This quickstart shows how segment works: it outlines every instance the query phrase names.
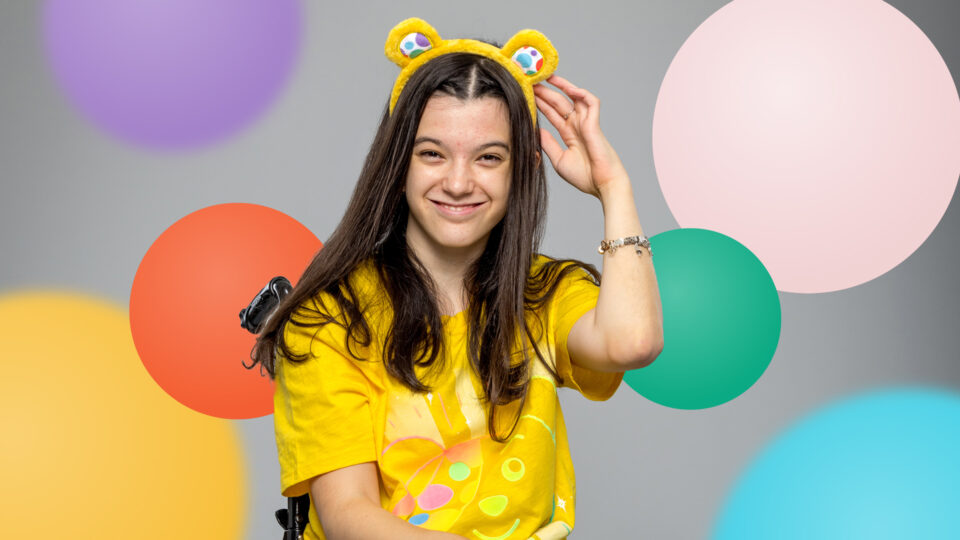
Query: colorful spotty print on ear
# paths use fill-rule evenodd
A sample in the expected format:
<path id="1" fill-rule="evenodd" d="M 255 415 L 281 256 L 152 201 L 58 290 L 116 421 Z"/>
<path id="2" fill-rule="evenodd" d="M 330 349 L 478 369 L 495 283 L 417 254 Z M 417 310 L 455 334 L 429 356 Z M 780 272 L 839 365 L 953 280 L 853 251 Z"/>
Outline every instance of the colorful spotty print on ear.
<path id="1" fill-rule="evenodd" d="M 447 53 L 463 52 L 481 55 L 496 61 L 511 73 L 521 86 L 528 103 L 535 124 L 537 112 L 532 86 L 549 77 L 556 69 L 558 62 L 557 51 L 543 34 L 535 30 L 525 29 L 514 35 L 502 49 L 481 41 L 470 39 L 460 39 L 444 40 L 427 22 L 417 18 L 412 18 L 403 21 L 391 30 L 385 44 L 385 55 L 402 69 L 395 83 L 390 102 L 390 111 L 392 112 L 410 76 L 421 66 L 432 59 Z"/>

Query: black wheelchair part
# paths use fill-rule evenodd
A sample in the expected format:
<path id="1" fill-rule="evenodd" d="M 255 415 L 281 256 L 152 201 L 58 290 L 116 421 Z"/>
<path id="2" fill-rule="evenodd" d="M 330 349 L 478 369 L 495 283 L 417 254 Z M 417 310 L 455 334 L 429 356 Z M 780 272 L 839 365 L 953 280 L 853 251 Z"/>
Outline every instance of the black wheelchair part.
<path id="1" fill-rule="evenodd" d="M 278 276 L 271 279 L 267 285 L 257 294 L 247 307 L 240 311 L 241 326 L 252 333 L 257 334 L 269 315 L 276 307 L 281 299 L 287 295 L 292 289 L 291 283 L 284 276 Z"/>
<path id="2" fill-rule="evenodd" d="M 291 283 L 285 277 L 277 276 L 272 279 L 254 298 L 247 307 L 240 311 L 241 326 L 253 334 L 258 334 L 263 324 L 279 303 L 282 298 L 292 290 Z M 287 498 L 287 508 L 278 509 L 275 513 L 276 520 L 284 530 L 283 540 L 302 540 L 303 532 L 308 522 L 308 515 L 310 500 L 308 493 L 300 496 Z"/>

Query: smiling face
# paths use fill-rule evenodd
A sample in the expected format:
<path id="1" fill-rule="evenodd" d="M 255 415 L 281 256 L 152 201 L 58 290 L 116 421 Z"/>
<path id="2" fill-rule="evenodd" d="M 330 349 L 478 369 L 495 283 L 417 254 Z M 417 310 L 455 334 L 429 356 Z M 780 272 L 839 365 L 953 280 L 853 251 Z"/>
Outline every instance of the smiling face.
<path id="1" fill-rule="evenodd" d="M 421 118 L 405 183 L 405 196 L 410 209 L 406 232 L 407 242 L 421 261 L 472 260 L 482 253 L 491 231 L 505 216 L 511 179 L 510 127 L 507 108 L 502 100 L 490 97 L 463 100 L 443 94 L 435 94 L 427 103 Z"/>

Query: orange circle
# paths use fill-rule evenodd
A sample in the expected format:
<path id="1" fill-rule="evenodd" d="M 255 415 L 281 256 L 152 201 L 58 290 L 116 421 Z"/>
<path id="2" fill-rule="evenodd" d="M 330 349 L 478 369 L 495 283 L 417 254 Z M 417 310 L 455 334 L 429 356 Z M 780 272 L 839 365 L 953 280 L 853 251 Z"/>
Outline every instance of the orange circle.
<path id="1" fill-rule="evenodd" d="M 239 313 L 273 276 L 284 275 L 294 284 L 322 244 L 307 228 L 283 213 L 260 205 L 232 203 L 207 207 L 183 217 L 163 232 L 148 250 L 135 273 L 130 300 L 130 323 L 135 345 L 143 364 L 156 382 L 173 398 L 196 411 L 216 417 L 237 419 L 264 416 L 273 412 L 273 383 L 257 369 L 247 370 L 241 363 L 248 363 L 255 337 L 240 326 Z"/>

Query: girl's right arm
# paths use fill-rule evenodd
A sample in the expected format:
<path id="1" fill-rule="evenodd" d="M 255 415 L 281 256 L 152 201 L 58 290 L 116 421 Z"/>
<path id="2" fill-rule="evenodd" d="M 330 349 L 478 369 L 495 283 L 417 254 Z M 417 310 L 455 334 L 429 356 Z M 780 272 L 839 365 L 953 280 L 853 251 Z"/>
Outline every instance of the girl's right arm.
<path id="1" fill-rule="evenodd" d="M 442 540 L 462 540 L 462 536 L 421 528 L 395 516 L 380 506 L 378 472 L 375 462 L 367 462 L 337 469 L 313 478 L 310 482 L 310 490 L 324 532 L 329 540 L 368 540 L 383 539 Z"/>

